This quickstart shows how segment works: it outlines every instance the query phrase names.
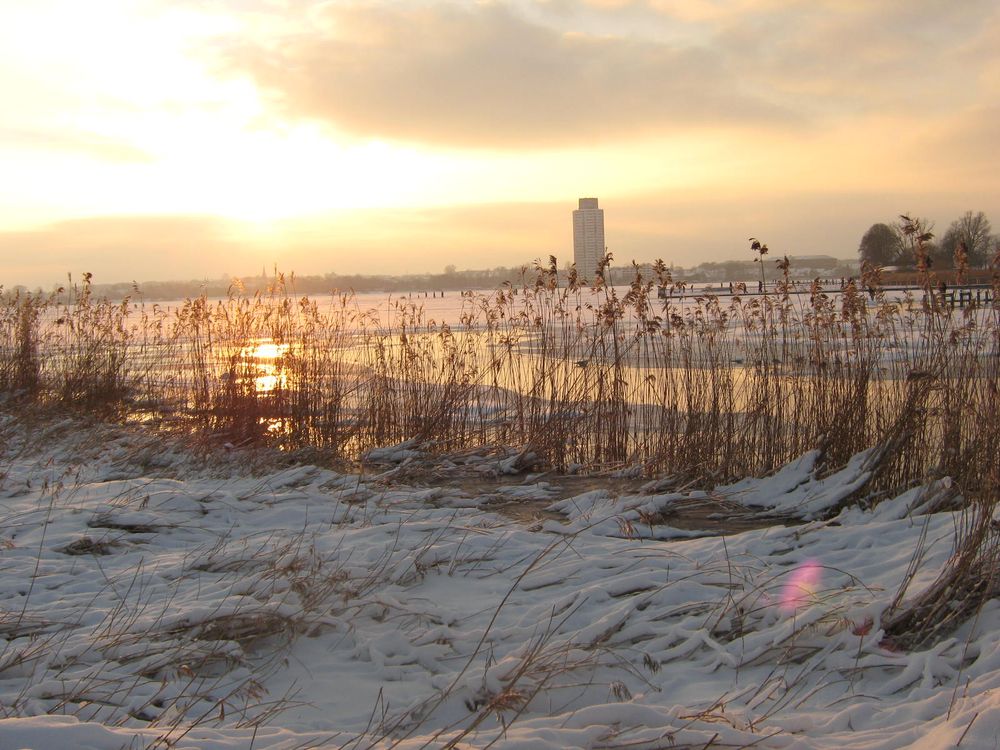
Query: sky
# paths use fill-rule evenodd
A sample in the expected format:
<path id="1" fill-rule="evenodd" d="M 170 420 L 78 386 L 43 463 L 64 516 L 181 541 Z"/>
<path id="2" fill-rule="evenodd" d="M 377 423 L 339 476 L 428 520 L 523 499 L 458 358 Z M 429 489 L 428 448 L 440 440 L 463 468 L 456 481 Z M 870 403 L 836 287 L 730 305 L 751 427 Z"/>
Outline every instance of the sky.
<path id="1" fill-rule="evenodd" d="M 940 233 L 966 210 L 983 211 L 1000 228 L 1000 4 L 993 0 L 223 0 L 0 0 L 0 284 L 50 285 L 88 270 L 101 282 L 253 275 L 265 267 L 300 273 L 414 273 L 515 266 L 556 255 L 561 265 L 572 258 L 571 214 L 579 197 L 596 196 L 605 210 L 606 241 L 617 262 L 663 260 L 678 266 L 750 256 L 747 238 L 759 237 L 776 253 L 853 256 L 867 227 L 906 212 L 933 221 Z"/>

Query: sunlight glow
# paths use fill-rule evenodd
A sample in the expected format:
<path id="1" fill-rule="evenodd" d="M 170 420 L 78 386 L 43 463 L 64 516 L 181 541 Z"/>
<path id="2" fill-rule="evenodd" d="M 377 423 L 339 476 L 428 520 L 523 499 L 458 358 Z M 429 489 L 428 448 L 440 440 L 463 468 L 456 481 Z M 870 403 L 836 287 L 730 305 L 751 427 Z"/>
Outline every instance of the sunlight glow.
<path id="1" fill-rule="evenodd" d="M 115 2 L 96 12 L 89 6 L 55 0 L 41 0 L 61 24 L 49 24 L 46 13 L 21 12 L 0 36 L 0 79 L 4 68 L 32 71 L 30 81 L 0 81 L 20 85 L 18 129 L 33 133 L 42 119 L 60 129 L 60 153 L 40 134 L 29 159 L 20 148 L 3 149 L 4 160 L 25 176 L 16 193 L 4 196 L 4 220 L 17 218 L 21 203 L 50 205 L 53 218 L 88 215 L 169 214 L 214 215 L 245 222 L 248 235 L 267 237 L 275 221 L 332 211 L 506 201 L 542 201 L 600 187 L 604 194 L 692 184 L 719 170 L 710 164 L 738 165 L 730 148 L 727 159 L 719 159 L 719 137 L 708 133 L 656 143 L 639 138 L 627 151 L 611 144 L 533 151 L 452 150 L 347 136 L 313 122 L 288 123 L 272 115 L 257 89 L 248 80 L 217 77 L 198 54 L 217 34 L 239 28 L 234 16 L 191 8 L 153 11 L 148 7 Z M 53 47 L 41 64 L 26 65 L 38 52 L 28 40 L 45 35 Z"/>

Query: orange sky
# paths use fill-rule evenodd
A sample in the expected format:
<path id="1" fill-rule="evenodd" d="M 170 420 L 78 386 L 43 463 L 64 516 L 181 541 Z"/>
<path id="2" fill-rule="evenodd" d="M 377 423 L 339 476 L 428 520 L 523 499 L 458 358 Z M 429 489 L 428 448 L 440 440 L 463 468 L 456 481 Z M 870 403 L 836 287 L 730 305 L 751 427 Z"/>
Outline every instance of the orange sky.
<path id="1" fill-rule="evenodd" d="M 746 237 L 762 237 L 776 253 L 852 255 L 868 226 L 906 211 L 935 220 L 940 233 L 965 210 L 984 211 L 1000 230 L 1000 8 L 994 0 L 373 0 L 31 0 L 0 0 L 0 232 L 1 284 L 44 285 L 89 270 L 101 281 L 245 275 L 274 264 L 300 274 L 410 272 L 517 265 L 545 256 L 572 257 L 571 212 L 580 196 L 597 195 L 606 211 L 606 240 L 618 261 L 664 259 L 679 265 L 747 256 Z"/>

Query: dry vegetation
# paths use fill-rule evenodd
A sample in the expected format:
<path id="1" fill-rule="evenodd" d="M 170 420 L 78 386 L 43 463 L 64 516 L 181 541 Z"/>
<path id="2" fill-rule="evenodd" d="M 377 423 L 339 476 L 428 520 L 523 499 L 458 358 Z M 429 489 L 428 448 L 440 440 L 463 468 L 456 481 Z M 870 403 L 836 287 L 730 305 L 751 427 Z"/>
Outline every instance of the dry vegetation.
<path id="1" fill-rule="evenodd" d="M 89 275 L 66 296 L 0 295 L 0 388 L 8 403 L 23 402 L 146 422 L 237 445 L 270 443 L 284 450 L 307 449 L 355 462 L 373 449 L 401 443 L 431 453 L 515 451 L 506 469 L 542 468 L 655 476 L 690 487 L 768 473 L 811 448 L 822 451 L 821 470 L 831 471 L 865 449 L 870 479 L 850 500 L 872 504 L 888 492 L 949 476 L 974 517 L 956 576 L 987 561 L 995 572 L 997 457 L 1000 453 L 1000 344 L 1000 262 L 994 261 L 991 303 L 958 309 L 946 304 L 922 256 L 926 236 L 907 234 L 920 269 L 921 287 L 901 301 L 885 296 L 876 267 L 836 294 L 794 286 L 787 259 L 776 261 L 783 280 L 763 294 L 692 295 L 658 262 L 651 279 L 638 273 L 625 294 L 603 284 L 558 286 L 555 261 L 526 273 L 521 286 L 463 295 L 460 325 L 429 319 L 420 305 L 400 299 L 387 311 L 362 310 L 350 293 L 324 301 L 294 294 L 294 278 L 277 275 L 269 293 L 248 296 L 235 289 L 222 301 L 194 298 L 173 309 L 135 299 L 114 304 L 93 297 Z M 763 272 L 768 247 L 752 242 Z M 900 614 L 898 630 L 917 627 Z"/>
<path id="2" fill-rule="evenodd" d="M 773 293 L 691 297 L 661 266 L 652 279 L 637 275 L 624 296 L 605 285 L 556 287 L 555 267 L 537 267 L 520 287 L 464 295 L 460 326 L 429 319 L 419 305 L 399 299 L 389 311 L 362 310 L 349 293 L 324 302 L 294 294 L 294 280 L 278 276 L 269 294 L 242 295 L 234 289 L 226 300 L 188 299 L 175 309 L 133 300 L 114 304 L 92 297 L 89 276 L 73 292 L 70 303 L 20 293 L 0 296 L 0 390 L 10 399 L 176 426 L 235 445 L 268 442 L 284 449 L 315 448 L 354 461 L 371 449 L 406 442 L 433 453 L 517 447 L 525 465 L 594 471 L 621 470 L 707 483 L 767 473 L 812 447 L 823 449 L 825 464 L 834 468 L 859 451 L 877 446 L 876 488 L 891 489 L 931 476 L 950 475 L 968 489 L 984 487 L 997 450 L 998 304 L 957 310 L 943 303 L 928 275 L 921 291 L 900 302 L 885 298 L 875 268 L 842 293 L 795 292 L 785 260 L 777 262 L 785 277 Z"/>

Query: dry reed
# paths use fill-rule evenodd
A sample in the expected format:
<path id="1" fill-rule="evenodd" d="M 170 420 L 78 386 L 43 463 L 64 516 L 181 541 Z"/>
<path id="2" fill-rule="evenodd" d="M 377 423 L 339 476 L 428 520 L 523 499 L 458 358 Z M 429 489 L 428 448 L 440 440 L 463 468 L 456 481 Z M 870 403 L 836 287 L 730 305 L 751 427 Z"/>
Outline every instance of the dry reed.
<path id="1" fill-rule="evenodd" d="M 706 484 L 770 472 L 808 449 L 821 448 L 825 467 L 834 469 L 860 450 L 886 445 L 872 489 L 883 492 L 932 476 L 950 475 L 969 489 L 984 485 L 986 468 L 997 454 L 996 437 L 986 426 L 997 422 L 999 304 L 958 311 L 943 303 L 927 274 L 922 289 L 898 303 L 883 294 L 876 268 L 835 294 L 814 285 L 806 291 L 791 281 L 787 259 L 777 261 L 781 279 L 760 294 L 694 295 L 658 264 L 649 278 L 638 271 L 626 292 L 597 283 L 559 285 L 554 260 L 525 273 L 521 286 L 463 295 L 458 324 L 429 319 L 423 307 L 402 298 L 383 311 L 363 310 L 351 294 L 338 294 L 326 302 L 294 295 L 294 278 L 277 275 L 270 291 L 247 296 L 234 288 L 225 300 L 189 299 L 175 307 L 93 299 L 89 276 L 67 292 L 46 296 L 0 293 L 0 392 L 72 410 L 87 409 L 189 429 L 206 438 L 238 445 L 268 443 L 285 450 L 315 448 L 342 459 L 358 460 L 373 448 L 406 442 L 431 453 L 515 446 L 529 463 L 559 470 L 622 470 Z M 762 272 L 768 247 L 755 243 Z"/>

